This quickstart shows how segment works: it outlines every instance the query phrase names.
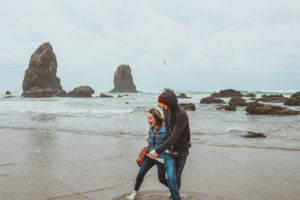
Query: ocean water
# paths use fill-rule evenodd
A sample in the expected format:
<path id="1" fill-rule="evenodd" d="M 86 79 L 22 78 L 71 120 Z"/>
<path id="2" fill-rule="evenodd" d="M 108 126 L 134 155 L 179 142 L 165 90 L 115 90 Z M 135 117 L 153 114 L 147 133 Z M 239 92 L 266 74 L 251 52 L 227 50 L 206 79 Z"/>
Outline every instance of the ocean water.
<path id="1" fill-rule="evenodd" d="M 112 99 L 98 98 L 100 92 L 96 93 L 93 98 L 26 98 L 20 97 L 21 92 L 13 92 L 13 98 L 4 98 L 4 93 L 2 90 L 0 97 L 0 129 L 7 130 L 32 130 L 37 134 L 40 132 L 50 132 L 57 133 L 66 132 L 74 134 L 88 135 L 104 135 L 110 137 L 118 137 L 145 138 L 148 133 L 147 113 L 150 108 L 157 108 L 157 98 L 161 91 L 148 91 L 118 98 L 118 94 L 112 94 L 116 97 Z M 236 112 L 216 110 L 217 105 L 212 105 L 200 104 L 200 99 L 209 96 L 212 92 L 181 91 L 192 97 L 191 99 L 179 99 L 179 103 L 191 102 L 195 104 L 197 110 L 193 112 L 188 112 L 192 138 L 194 142 L 208 145 L 228 147 L 276 149 L 295 151 L 300 151 L 300 116 L 260 116 L 247 114 L 244 107 L 239 107 Z M 264 133 L 268 137 L 261 139 L 248 139 L 241 137 L 249 131 L 260 132 Z M 283 91 L 273 92 L 251 91 L 259 97 L 264 94 L 283 94 L 288 97 L 295 91 Z M 289 107 L 292 109 L 300 110 L 300 107 Z M 225 98 L 224 101 L 229 101 L 229 98 Z M 282 105 L 282 103 L 277 103 L 274 105 Z M 248 91 L 240 91 L 244 94 Z"/>

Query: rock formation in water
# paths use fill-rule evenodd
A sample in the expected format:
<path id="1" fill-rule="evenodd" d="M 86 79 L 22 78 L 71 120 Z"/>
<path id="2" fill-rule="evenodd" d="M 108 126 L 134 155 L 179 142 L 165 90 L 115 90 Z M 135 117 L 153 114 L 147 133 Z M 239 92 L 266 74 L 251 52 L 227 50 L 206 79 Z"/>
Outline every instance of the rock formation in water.
<path id="1" fill-rule="evenodd" d="M 99 97 L 102 98 L 113 98 L 113 96 L 104 94 L 105 93 L 101 93 Z"/>
<path id="2" fill-rule="evenodd" d="M 263 133 L 259 133 L 250 131 L 248 132 L 247 133 L 247 134 L 242 137 L 249 138 L 266 138 L 266 137 Z"/>
<path id="3" fill-rule="evenodd" d="M 284 101 L 284 105 L 291 106 L 300 106 L 300 97 L 299 99 L 295 98 L 290 98 L 288 99 L 287 99 Z"/>
<path id="4" fill-rule="evenodd" d="M 300 99 L 300 92 L 297 92 L 292 95 L 291 94 L 291 98 L 293 98 Z"/>
<path id="5" fill-rule="evenodd" d="M 241 97 L 243 96 L 240 92 L 232 89 L 225 89 L 227 90 L 222 90 L 217 93 L 214 93 L 209 96 L 211 97 L 218 98 L 222 98 L 237 97 L 235 96 Z"/>
<path id="6" fill-rule="evenodd" d="M 94 94 L 94 90 L 91 87 L 87 86 L 82 86 L 75 88 L 66 95 L 69 97 L 92 97 L 92 94 Z"/>
<path id="7" fill-rule="evenodd" d="M 27 97 L 46 97 L 61 96 L 65 96 L 66 92 L 62 88 L 60 80 L 56 75 L 57 71 L 57 64 L 56 57 L 53 51 L 51 44 L 47 42 L 41 45 L 31 56 L 28 69 L 25 72 L 23 83 L 22 88 L 23 86 L 23 92 L 22 96 Z"/>
<path id="8" fill-rule="evenodd" d="M 262 97 L 257 100 L 260 101 L 265 102 L 276 103 L 283 102 L 289 98 L 284 97 L 281 93 L 281 95 L 262 95 Z"/>
<path id="9" fill-rule="evenodd" d="M 217 110 L 221 110 L 232 111 L 236 111 L 236 106 L 234 105 L 224 105 L 226 106 L 221 106 L 217 107 Z"/>
<path id="10" fill-rule="evenodd" d="M 120 65 L 117 69 L 114 75 L 114 89 L 109 92 L 120 92 L 135 93 L 137 92 L 135 84 L 134 84 L 131 72 L 131 69 L 129 65 Z"/>
<path id="11" fill-rule="evenodd" d="M 232 97 L 229 102 L 229 105 L 236 106 L 246 106 L 247 104 L 247 103 L 243 98 L 239 97 Z"/>
<path id="12" fill-rule="evenodd" d="M 189 111 L 195 111 L 196 109 L 195 105 L 192 103 L 181 103 L 178 105 L 184 109 L 184 110 Z"/>
<path id="13" fill-rule="evenodd" d="M 179 98 L 186 98 L 190 99 L 192 97 L 188 97 L 185 93 L 179 93 L 181 94 L 176 97 Z"/>
<path id="14" fill-rule="evenodd" d="M 290 109 L 286 107 L 276 106 L 269 104 L 261 104 L 257 102 L 251 102 L 246 105 L 246 110 L 249 114 L 264 115 L 296 115 L 300 114 L 300 111 Z"/>
<path id="15" fill-rule="evenodd" d="M 256 95 L 252 93 L 250 93 L 245 96 L 251 98 L 253 97 L 256 97 Z"/>
<path id="16" fill-rule="evenodd" d="M 201 104 L 225 104 L 224 100 L 211 97 L 205 97 L 207 98 L 202 98 L 200 101 Z"/>

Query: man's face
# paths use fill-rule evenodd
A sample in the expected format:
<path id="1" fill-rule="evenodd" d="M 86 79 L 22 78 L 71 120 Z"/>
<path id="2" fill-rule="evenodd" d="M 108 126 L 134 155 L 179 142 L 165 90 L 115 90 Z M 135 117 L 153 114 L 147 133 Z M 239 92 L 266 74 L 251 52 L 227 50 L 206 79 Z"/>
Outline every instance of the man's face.
<path id="1" fill-rule="evenodd" d="M 158 103 L 158 108 L 159 106 L 161 110 L 165 112 L 169 112 L 169 109 L 167 105 L 160 103 Z"/>

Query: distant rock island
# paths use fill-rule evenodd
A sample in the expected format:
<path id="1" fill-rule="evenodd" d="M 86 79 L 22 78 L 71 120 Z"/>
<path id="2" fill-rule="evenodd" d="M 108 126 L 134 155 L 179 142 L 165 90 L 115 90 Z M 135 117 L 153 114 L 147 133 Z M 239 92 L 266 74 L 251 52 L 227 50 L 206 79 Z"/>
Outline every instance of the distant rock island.
<path id="1" fill-rule="evenodd" d="M 132 78 L 131 69 L 129 65 L 120 65 L 117 69 L 114 75 L 114 89 L 109 92 L 119 92 L 124 93 L 122 92 L 130 93 L 134 93 L 138 92 Z"/>
<path id="2" fill-rule="evenodd" d="M 50 43 L 46 42 L 39 47 L 31 56 L 28 69 L 25 72 L 23 83 L 22 88 L 23 86 L 23 91 L 22 96 L 27 97 L 45 97 L 64 96 L 67 94 L 62 88 L 60 80 L 56 75 L 57 71 L 57 65 L 56 56 L 53 51 L 53 49 Z"/>

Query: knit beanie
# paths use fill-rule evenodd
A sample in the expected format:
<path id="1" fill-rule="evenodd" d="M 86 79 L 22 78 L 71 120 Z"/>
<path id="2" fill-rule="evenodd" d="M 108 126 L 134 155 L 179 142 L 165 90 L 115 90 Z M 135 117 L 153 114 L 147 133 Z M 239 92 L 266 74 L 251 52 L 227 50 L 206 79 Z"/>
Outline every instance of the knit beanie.
<path id="1" fill-rule="evenodd" d="M 158 99 L 158 103 L 161 103 L 167 106 L 168 106 L 168 102 L 167 101 L 163 96 L 159 96 Z"/>

